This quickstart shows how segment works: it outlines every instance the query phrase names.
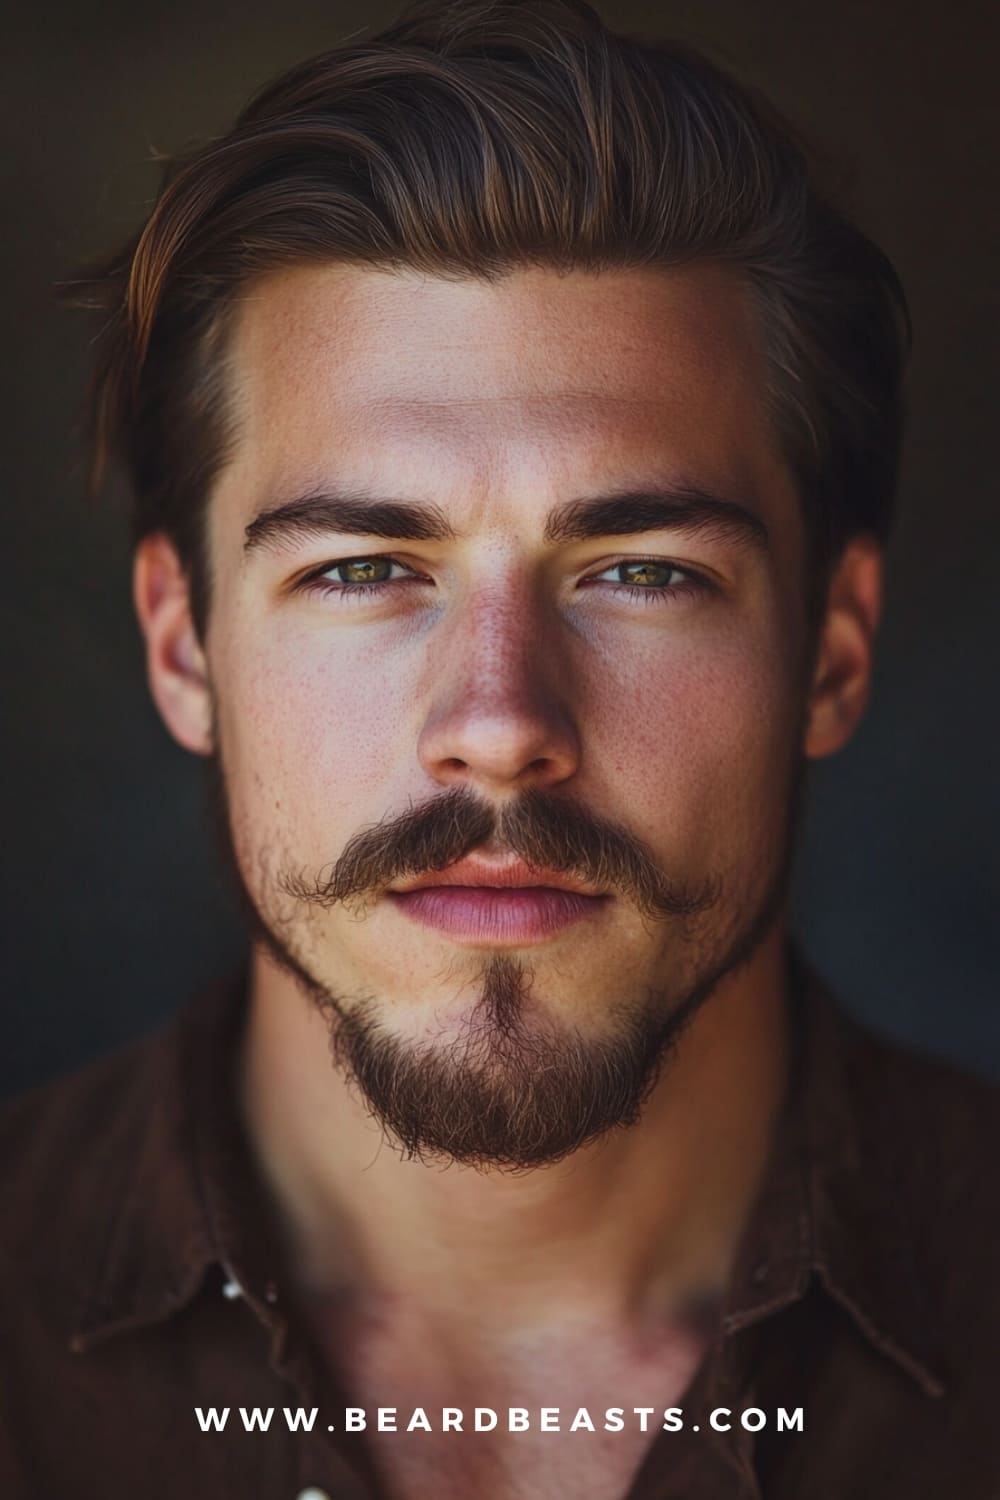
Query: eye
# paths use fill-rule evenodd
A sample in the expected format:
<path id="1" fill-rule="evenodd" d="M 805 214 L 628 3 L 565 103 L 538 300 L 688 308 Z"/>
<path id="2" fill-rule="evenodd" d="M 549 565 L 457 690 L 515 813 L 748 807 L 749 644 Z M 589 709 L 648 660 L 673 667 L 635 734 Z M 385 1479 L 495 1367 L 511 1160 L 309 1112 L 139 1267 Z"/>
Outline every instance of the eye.
<path id="1" fill-rule="evenodd" d="M 613 581 L 632 586 L 661 588 L 669 585 L 674 574 L 682 578 L 688 576 L 683 574 L 671 564 L 651 561 L 622 562 L 606 572 L 616 575 Z"/>
<path id="2" fill-rule="evenodd" d="M 418 579 L 419 575 L 390 556 L 372 555 L 351 558 L 325 563 L 301 579 L 296 588 L 306 591 L 355 596 L 381 592 L 382 586 Z"/>
<path id="3" fill-rule="evenodd" d="M 410 570 L 405 570 L 393 559 L 381 556 L 348 559 L 330 566 L 319 576 L 328 580 L 330 574 L 334 574 L 337 581 L 347 584 L 369 584 L 387 582 L 393 577 L 394 568 L 406 575 Z"/>
<path id="4" fill-rule="evenodd" d="M 630 597 L 649 596 L 655 598 L 687 593 L 710 592 L 713 586 L 707 578 L 700 574 L 665 559 L 626 559 L 585 580 L 586 584 L 609 583 Z"/>

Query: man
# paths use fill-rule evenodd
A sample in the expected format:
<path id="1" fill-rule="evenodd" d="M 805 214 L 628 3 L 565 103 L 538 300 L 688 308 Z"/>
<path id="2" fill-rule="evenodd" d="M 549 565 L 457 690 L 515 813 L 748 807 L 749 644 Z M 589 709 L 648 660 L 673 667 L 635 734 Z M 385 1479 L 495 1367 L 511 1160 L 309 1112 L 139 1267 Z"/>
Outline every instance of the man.
<path id="1" fill-rule="evenodd" d="M 262 92 L 227 135 L 171 165 L 146 227 L 88 286 L 106 314 L 94 391 L 96 474 L 117 454 L 135 488 L 135 598 L 155 701 L 172 735 L 211 766 L 224 840 L 253 936 L 249 966 L 159 1034 L 5 1107 L 4 1496 L 593 1497 L 989 1496 L 1000 1486 L 992 1435 L 996 1198 L 988 1170 L 998 1111 L 989 1087 L 865 1031 L 827 994 L 788 939 L 787 880 L 807 766 L 848 742 L 867 702 L 899 446 L 906 304 L 891 265 L 823 198 L 795 136 L 765 105 L 690 51 L 623 40 L 569 0 L 418 7 L 380 37 L 315 58 Z"/>

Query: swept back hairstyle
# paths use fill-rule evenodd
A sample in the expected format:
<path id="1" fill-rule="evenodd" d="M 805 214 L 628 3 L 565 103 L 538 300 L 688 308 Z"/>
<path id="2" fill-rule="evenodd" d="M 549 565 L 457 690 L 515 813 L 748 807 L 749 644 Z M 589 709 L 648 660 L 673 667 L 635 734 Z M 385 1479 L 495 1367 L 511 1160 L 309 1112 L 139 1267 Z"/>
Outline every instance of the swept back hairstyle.
<path id="1" fill-rule="evenodd" d="M 757 312 L 768 374 L 764 395 L 782 453 L 796 480 L 809 540 L 810 608 L 820 616 L 829 570 L 848 538 L 863 530 L 885 539 L 893 510 L 902 426 L 902 375 L 911 335 L 905 297 L 890 260 L 841 213 L 819 182 L 815 161 L 796 133 L 765 99 L 685 44 L 643 42 L 611 32 L 583 0 L 421 0 L 374 39 L 336 47 L 290 70 L 256 94 L 227 134 L 167 160 L 158 197 L 145 225 L 119 252 L 66 286 L 69 297 L 103 313 L 97 360 L 89 392 L 90 489 L 99 490 L 110 460 L 123 463 L 134 499 L 134 538 L 162 529 L 173 539 L 190 578 L 195 625 L 204 633 L 211 585 L 203 535 L 207 496 L 237 434 L 227 400 L 225 356 L 232 311 L 251 278 L 283 265 L 337 261 L 491 279 L 527 263 L 594 270 L 671 266 L 705 260 L 728 263 L 740 275 Z"/>

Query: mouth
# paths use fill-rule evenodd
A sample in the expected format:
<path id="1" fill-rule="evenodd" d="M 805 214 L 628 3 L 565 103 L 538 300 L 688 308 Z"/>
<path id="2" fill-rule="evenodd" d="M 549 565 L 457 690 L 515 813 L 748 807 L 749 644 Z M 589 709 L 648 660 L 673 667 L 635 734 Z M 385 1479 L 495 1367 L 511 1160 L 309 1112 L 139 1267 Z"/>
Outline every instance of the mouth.
<path id="1" fill-rule="evenodd" d="M 430 873 L 386 893 L 386 898 L 410 919 L 454 939 L 482 946 L 517 946 L 550 938 L 570 925 L 595 916 L 611 902 L 611 896 L 563 873 L 533 868 L 516 858 L 499 862 L 470 857 L 444 870 Z"/>

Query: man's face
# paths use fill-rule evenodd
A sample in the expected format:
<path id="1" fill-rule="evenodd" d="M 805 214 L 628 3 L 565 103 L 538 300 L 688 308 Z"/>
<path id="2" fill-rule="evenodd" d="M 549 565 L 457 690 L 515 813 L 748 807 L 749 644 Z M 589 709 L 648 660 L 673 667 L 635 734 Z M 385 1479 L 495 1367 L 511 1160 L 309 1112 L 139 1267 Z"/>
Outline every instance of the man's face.
<path id="1" fill-rule="evenodd" d="M 341 1057 L 388 1123 L 377 1079 L 393 1069 L 414 1087 L 406 1123 L 411 1141 L 475 1160 L 550 1160 L 585 1136 L 630 1120 L 682 1018 L 760 938 L 780 904 L 801 746 L 805 683 L 804 543 L 797 499 L 764 410 L 761 343 L 738 280 L 721 267 L 603 273 L 519 270 L 492 284 L 343 267 L 294 268 L 248 289 L 230 349 L 239 441 L 209 501 L 212 610 L 204 649 L 237 866 L 270 948 L 329 1010 Z M 445 1099 L 451 1119 L 419 1122 Z M 360 866 L 341 858 L 360 835 Z"/>

